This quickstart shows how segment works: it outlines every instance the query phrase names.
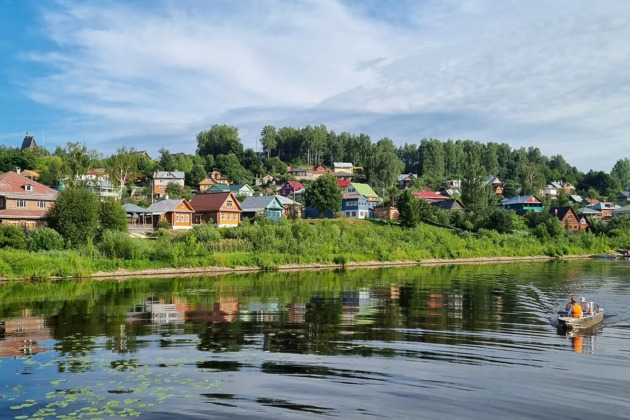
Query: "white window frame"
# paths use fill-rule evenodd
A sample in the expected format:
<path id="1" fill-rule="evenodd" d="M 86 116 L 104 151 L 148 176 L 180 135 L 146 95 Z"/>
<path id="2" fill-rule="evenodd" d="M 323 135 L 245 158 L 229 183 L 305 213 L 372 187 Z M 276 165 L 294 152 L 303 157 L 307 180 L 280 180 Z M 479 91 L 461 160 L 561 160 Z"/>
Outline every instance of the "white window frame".
<path id="1" fill-rule="evenodd" d="M 26 208 L 27 206 L 27 201 L 22 199 L 18 199 L 17 201 L 16 199 L 16 206 L 19 208 Z"/>

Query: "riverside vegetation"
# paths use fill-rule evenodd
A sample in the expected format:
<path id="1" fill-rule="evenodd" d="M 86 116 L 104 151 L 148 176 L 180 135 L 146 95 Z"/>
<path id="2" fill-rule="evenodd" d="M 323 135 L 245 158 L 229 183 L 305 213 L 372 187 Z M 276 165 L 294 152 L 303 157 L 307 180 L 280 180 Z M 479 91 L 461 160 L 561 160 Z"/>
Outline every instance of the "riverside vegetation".
<path id="1" fill-rule="evenodd" d="M 94 244 L 89 243 L 74 249 L 63 249 L 63 242 L 56 231 L 46 228 L 34 231 L 26 239 L 19 229 L 0 225 L 0 276 L 9 279 L 25 278 L 42 279 L 53 277 L 87 277 L 99 271 L 154 269 L 170 267 L 252 267 L 272 271 L 285 264 L 330 263 L 344 265 L 349 262 L 379 261 L 383 262 L 484 257 L 509 257 L 581 255 L 607 252 L 630 244 L 629 220 L 624 219 L 610 224 L 600 232 L 571 235 L 545 228 L 543 224 L 528 230 L 521 216 L 510 216 L 521 220 L 525 229 L 506 233 L 481 228 L 474 232 L 420 224 L 413 228 L 404 228 L 390 222 L 345 219 L 305 220 L 282 220 L 276 223 L 263 218 L 248 219 L 240 227 L 229 229 L 218 229 L 210 225 L 201 225 L 182 233 L 160 230 L 153 236 L 153 240 L 131 238 L 126 232 L 106 230 Z"/>

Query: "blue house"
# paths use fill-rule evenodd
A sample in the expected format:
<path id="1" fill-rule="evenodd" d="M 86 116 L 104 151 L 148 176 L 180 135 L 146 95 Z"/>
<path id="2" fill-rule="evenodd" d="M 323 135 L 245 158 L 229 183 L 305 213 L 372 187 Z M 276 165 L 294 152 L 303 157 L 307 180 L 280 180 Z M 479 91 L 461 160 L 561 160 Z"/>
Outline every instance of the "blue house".
<path id="1" fill-rule="evenodd" d="M 261 215 L 276 222 L 284 215 L 284 206 L 276 196 L 254 196 L 252 197 L 248 197 L 241 202 L 242 212 L 242 217 L 249 218 Z"/>
<path id="2" fill-rule="evenodd" d="M 356 218 L 360 219 L 373 218 L 373 205 L 370 201 L 367 196 L 360 194 L 356 194 L 352 195 L 344 195 L 342 201 L 342 214 L 349 218 Z"/>
<path id="3" fill-rule="evenodd" d="M 321 214 L 319 210 L 313 207 L 305 207 L 304 212 L 304 218 L 311 219 L 317 219 L 322 218 Z M 333 212 L 329 210 L 324 213 L 324 218 L 332 218 L 333 216 Z"/>

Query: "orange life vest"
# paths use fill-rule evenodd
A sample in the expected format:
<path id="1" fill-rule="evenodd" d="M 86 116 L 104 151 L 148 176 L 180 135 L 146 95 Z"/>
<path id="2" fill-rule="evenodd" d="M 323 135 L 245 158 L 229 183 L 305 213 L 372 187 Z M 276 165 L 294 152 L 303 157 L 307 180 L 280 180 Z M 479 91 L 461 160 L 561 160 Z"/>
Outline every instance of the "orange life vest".
<path id="1" fill-rule="evenodd" d="M 572 304 L 572 312 L 571 317 L 578 318 L 582 318 L 583 314 L 580 304 L 576 303 L 574 304 Z"/>

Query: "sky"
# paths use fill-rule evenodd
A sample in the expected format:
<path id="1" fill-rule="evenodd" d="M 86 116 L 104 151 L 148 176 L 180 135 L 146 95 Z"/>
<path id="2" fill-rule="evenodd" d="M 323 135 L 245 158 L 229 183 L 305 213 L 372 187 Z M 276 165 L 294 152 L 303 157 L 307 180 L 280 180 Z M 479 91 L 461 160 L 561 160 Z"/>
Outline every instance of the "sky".
<path id="1" fill-rule="evenodd" d="M 547 156 L 562 154 L 568 162 L 586 173 L 590 169 L 610 171 L 617 160 L 630 156 L 630 87 L 630 2 L 602 0 L 191 0 L 117 0 L 92 2 L 71 0 L 0 0 L 0 144 L 19 147 L 27 129 L 48 150 L 78 141 L 108 156 L 122 146 L 145 150 L 155 158 L 162 147 L 175 152 L 195 153 L 197 133 L 219 123 L 236 126 L 245 147 L 257 148 L 263 125 L 302 127 L 323 124 L 338 133 L 369 134 L 374 142 L 386 136 L 399 145 L 429 138 L 507 143 L 514 148 L 536 146 Z"/>

